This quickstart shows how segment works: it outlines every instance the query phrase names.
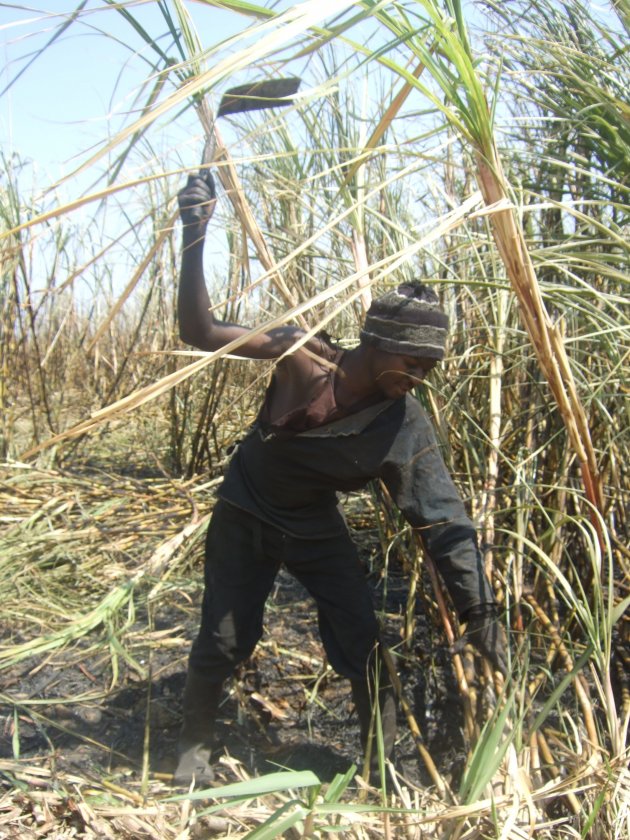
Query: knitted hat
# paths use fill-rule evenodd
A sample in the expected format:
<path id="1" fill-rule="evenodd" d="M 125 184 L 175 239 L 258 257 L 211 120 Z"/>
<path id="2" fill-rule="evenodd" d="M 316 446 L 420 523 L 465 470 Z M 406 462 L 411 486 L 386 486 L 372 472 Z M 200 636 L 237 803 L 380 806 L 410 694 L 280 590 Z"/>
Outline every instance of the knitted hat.
<path id="1" fill-rule="evenodd" d="M 360 334 L 362 341 L 386 352 L 423 358 L 443 359 L 448 325 L 448 317 L 440 307 L 437 295 L 431 288 L 419 283 L 406 283 L 373 301 L 367 313 L 363 329 Z"/>

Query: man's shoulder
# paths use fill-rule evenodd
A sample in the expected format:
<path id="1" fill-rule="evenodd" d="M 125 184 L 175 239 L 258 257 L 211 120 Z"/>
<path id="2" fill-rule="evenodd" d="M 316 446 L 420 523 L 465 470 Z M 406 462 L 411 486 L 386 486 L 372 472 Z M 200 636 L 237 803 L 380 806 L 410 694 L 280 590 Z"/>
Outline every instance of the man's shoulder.
<path id="1" fill-rule="evenodd" d="M 311 336 L 305 345 L 305 349 L 314 356 L 325 361 L 335 361 L 340 357 L 343 351 L 341 347 L 324 331 Z"/>
<path id="2" fill-rule="evenodd" d="M 328 336 L 318 334 L 309 338 L 282 358 L 278 365 L 278 370 L 284 370 L 289 373 L 297 371 L 303 376 L 308 375 L 318 378 L 322 375 L 335 369 L 343 351 L 331 341 Z"/>
<path id="3" fill-rule="evenodd" d="M 395 402 L 399 403 L 399 408 L 401 419 L 401 431 L 410 432 L 414 430 L 420 430 L 433 429 L 432 423 L 427 413 L 418 398 L 409 393 Z"/>
<path id="4" fill-rule="evenodd" d="M 411 393 L 407 393 L 402 399 L 401 401 L 404 405 L 404 410 L 409 416 L 426 417 L 426 412 L 418 398 Z"/>

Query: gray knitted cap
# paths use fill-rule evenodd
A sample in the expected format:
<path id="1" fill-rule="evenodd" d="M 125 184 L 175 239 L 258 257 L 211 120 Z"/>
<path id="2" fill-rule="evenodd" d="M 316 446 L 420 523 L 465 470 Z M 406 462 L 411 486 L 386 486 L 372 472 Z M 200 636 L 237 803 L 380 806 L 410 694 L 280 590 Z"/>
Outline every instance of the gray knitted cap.
<path id="1" fill-rule="evenodd" d="M 436 293 L 428 286 L 418 283 L 406 283 L 373 301 L 367 313 L 363 329 L 360 334 L 362 341 L 390 353 L 441 360 L 444 356 L 445 345 L 448 328 L 448 317 L 441 308 Z"/>

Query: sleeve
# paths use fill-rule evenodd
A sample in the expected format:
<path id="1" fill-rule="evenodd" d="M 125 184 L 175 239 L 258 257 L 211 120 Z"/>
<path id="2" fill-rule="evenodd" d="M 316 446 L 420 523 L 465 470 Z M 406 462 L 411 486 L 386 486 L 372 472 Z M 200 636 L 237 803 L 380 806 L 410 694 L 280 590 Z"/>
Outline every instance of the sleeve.
<path id="1" fill-rule="evenodd" d="M 382 465 L 381 477 L 394 501 L 406 519 L 420 534 L 427 551 L 439 570 L 459 615 L 475 606 L 495 602 L 493 591 L 484 571 L 482 559 L 477 544 L 476 530 L 466 513 L 462 500 L 443 461 L 432 425 L 416 399 L 407 396 L 404 420 Z"/>

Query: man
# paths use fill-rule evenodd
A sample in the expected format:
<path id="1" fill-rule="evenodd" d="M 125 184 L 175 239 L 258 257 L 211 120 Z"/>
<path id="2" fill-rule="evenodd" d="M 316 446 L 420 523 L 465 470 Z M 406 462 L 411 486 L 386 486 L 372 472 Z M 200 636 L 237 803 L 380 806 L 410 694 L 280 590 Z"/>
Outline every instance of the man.
<path id="1" fill-rule="evenodd" d="M 178 198 L 183 226 L 183 250 L 178 301 L 179 330 L 183 341 L 205 351 L 214 351 L 245 335 L 237 353 L 253 359 L 280 359 L 254 426 L 235 452 L 219 493 L 206 539 L 205 586 L 200 629 L 190 654 L 176 781 L 204 783 L 212 780 L 210 741 L 224 680 L 252 653 L 262 633 L 263 609 L 281 563 L 304 585 L 316 601 L 320 634 L 332 668 L 349 679 L 365 746 L 369 735 L 373 704 L 378 697 L 385 755 L 391 755 L 395 738 L 396 700 L 378 653 L 379 629 L 365 578 L 337 500 L 336 491 L 354 491 L 380 478 L 411 526 L 418 530 L 444 580 L 469 638 L 497 669 L 505 672 L 505 652 L 492 589 L 484 574 L 474 530 L 441 457 L 430 422 L 410 393 L 443 357 L 448 323 L 434 292 L 426 286 L 407 283 L 372 303 L 357 348 L 344 352 L 321 336 L 311 338 L 297 352 L 291 349 L 304 333 L 295 326 L 284 326 L 250 337 L 245 327 L 217 320 L 212 313 L 203 273 L 203 247 L 207 223 L 214 211 L 215 193 L 211 176 L 191 176 Z"/>

